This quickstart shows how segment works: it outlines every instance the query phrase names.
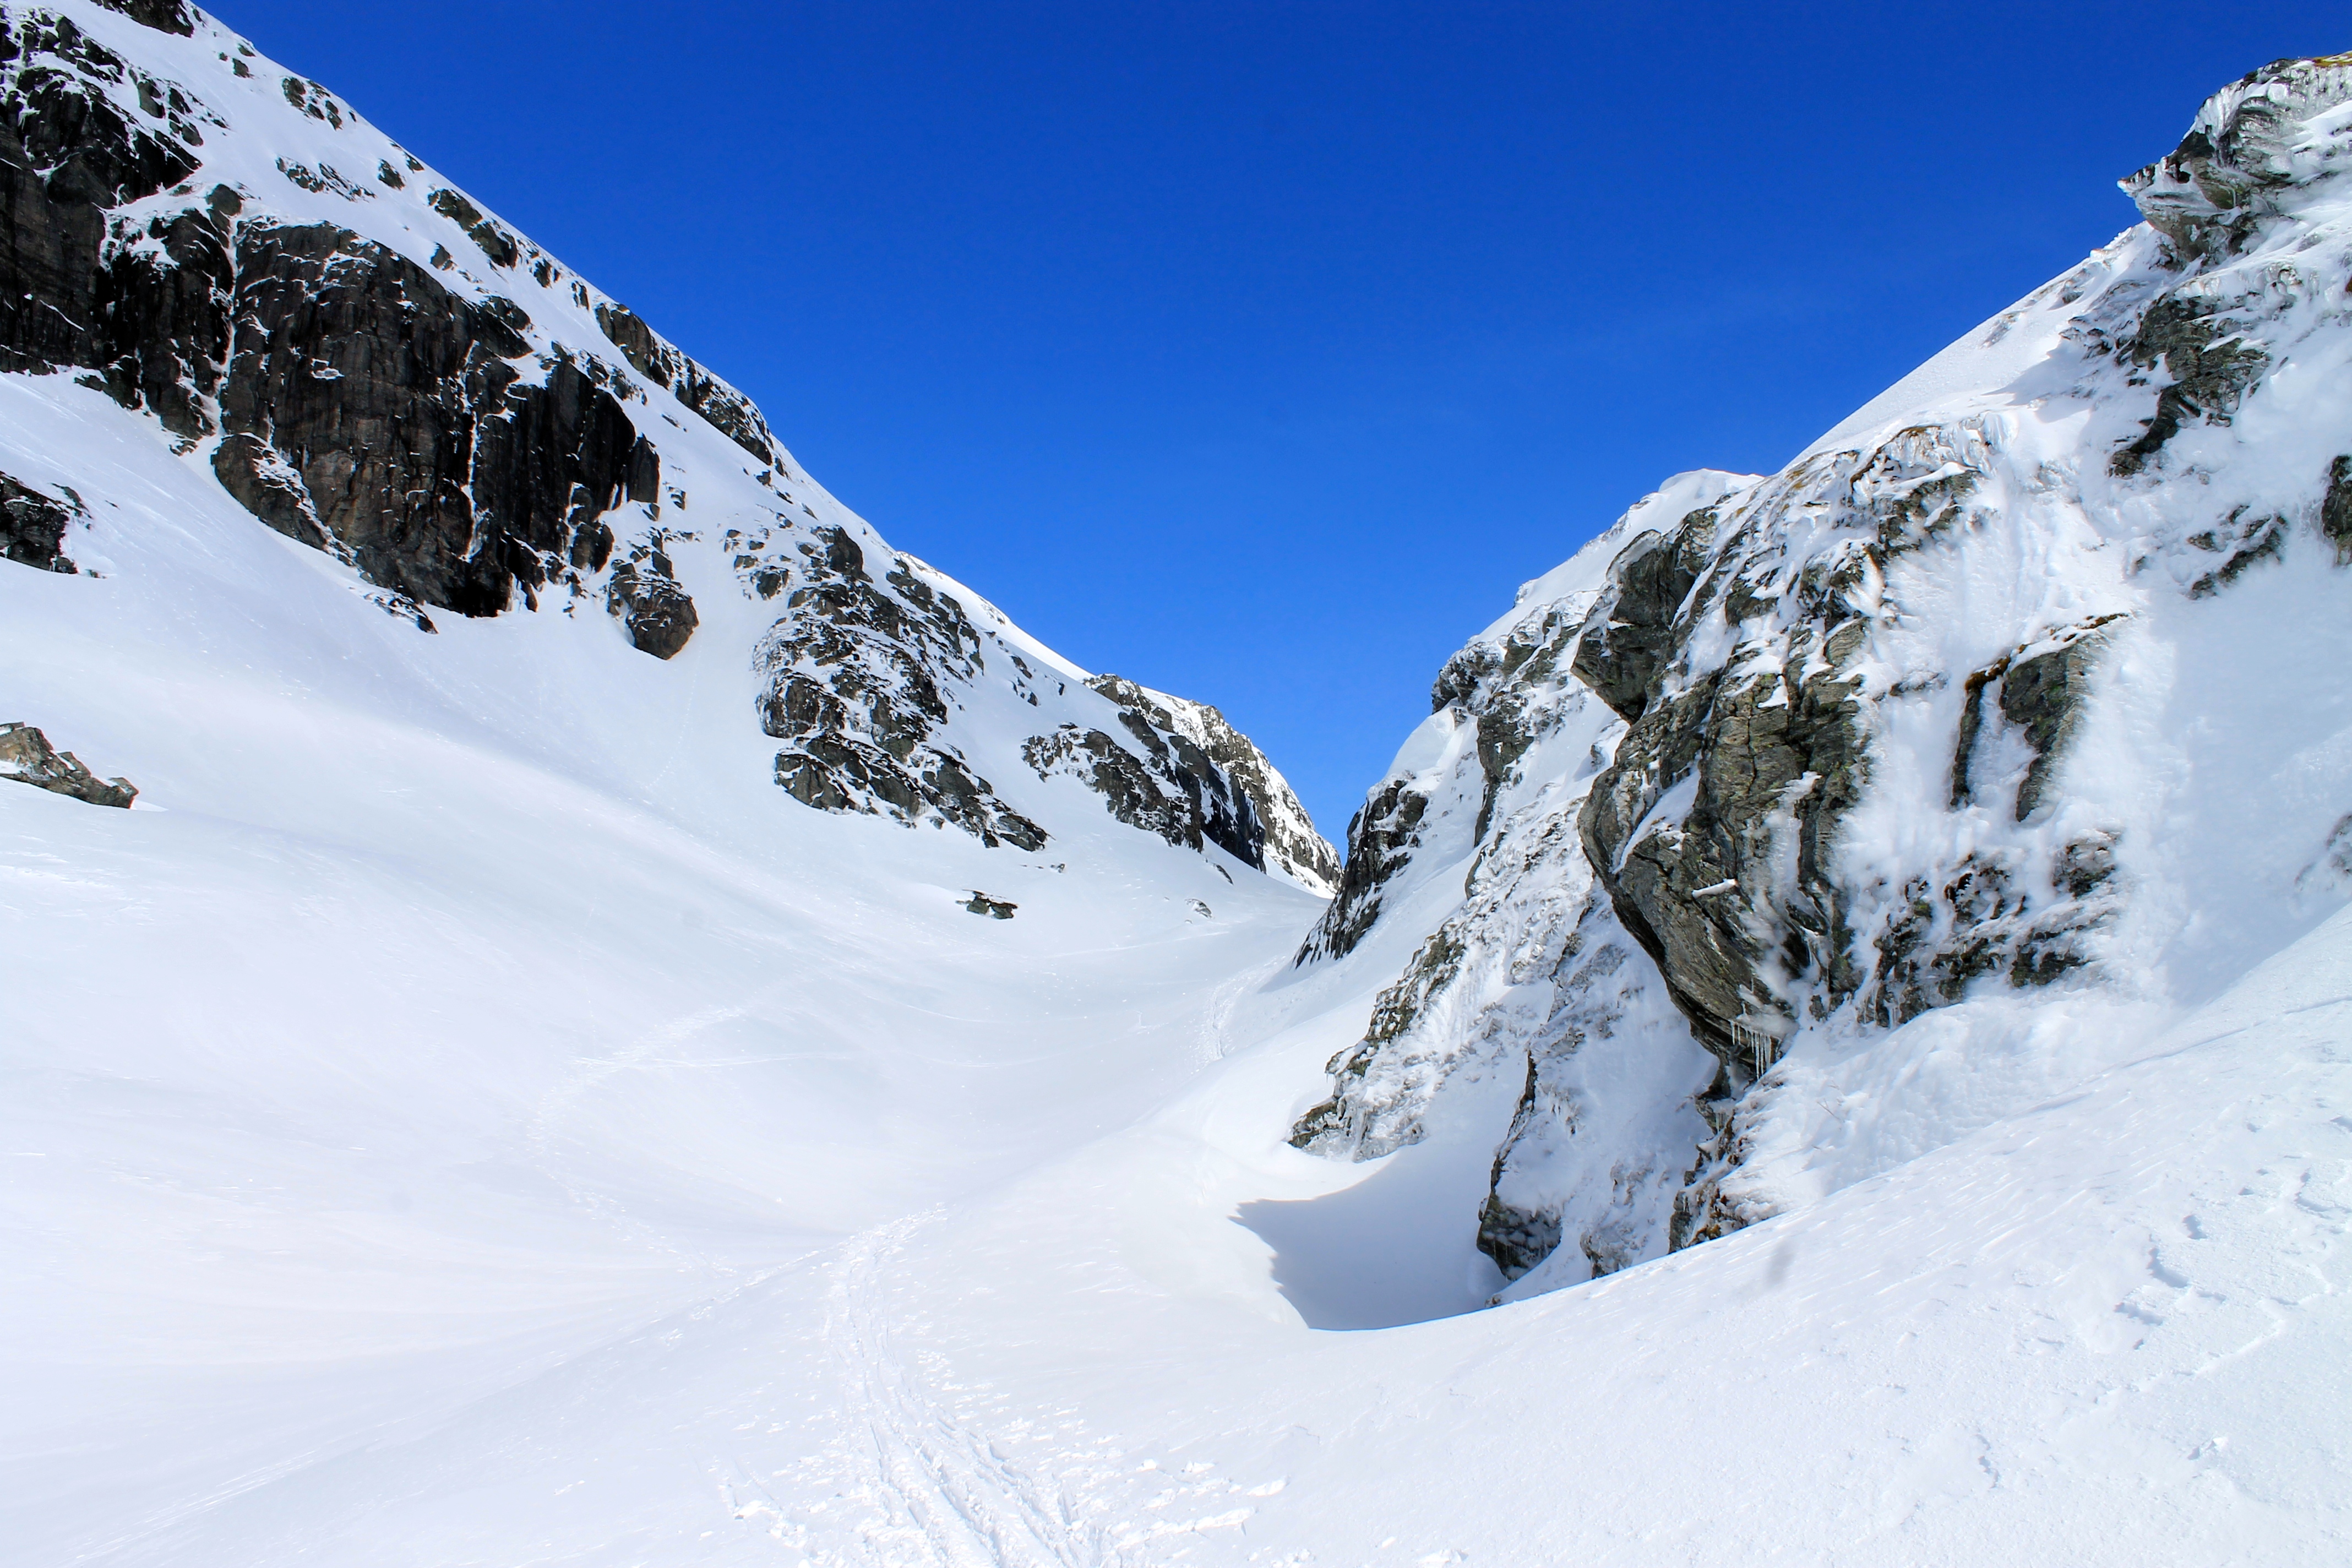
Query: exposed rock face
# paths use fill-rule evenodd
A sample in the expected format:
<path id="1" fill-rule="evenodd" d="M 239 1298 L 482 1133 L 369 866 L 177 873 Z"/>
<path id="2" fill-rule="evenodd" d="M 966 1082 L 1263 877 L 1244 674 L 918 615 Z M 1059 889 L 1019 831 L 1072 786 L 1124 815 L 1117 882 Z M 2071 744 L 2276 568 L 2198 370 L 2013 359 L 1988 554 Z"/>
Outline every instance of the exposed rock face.
<path id="1" fill-rule="evenodd" d="M 14 780 L 98 805 L 129 808 L 139 791 L 125 779 L 100 780 L 71 753 L 56 752 L 41 731 L 20 722 L 0 723 L 0 779 Z"/>
<path id="2" fill-rule="evenodd" d="M 1856 426 L 1769 479 L 1665 509 L 1656 497 L 1611 533 L 1605 575 L 1563 567 L 1582 595 L 1530 606 L 1450 661 L 1435 692 L 1445 726 L 1381 784 L 1353 826 L 1342 891 L 1300 959 L 1348 953 L 1445 868 L 1468 866 L 1464 893 L 1377 1002 L 1362 1042 L 1332 1058 L 1332 1093 L 1294 1129 L 1295 1143 L 1339 1157 L 1370 1158 L 1426 1135 L 1429 1108 L 1451 1082 L 1507 1076 L 1525 1085 L 1500 1148 L 1477 1241 L 1508 1276 L 1555 1286 L 1708 1238 L 1776 1211 L 1781 1190 L 1753 1166 L 1767 1145 L 1781 1171 L 1806 1169 L 1805 1106 L 1879 1035 L 1951 1005 L 2043 986 L 2121 987 L 2111 956 L 2162 927 L 2137 900 L 2137 796 L 2096 784 L 2085 734 L 2129 700 L 2127 668 L 2148 624 L 2137 607 L 2227 597 L 2258 573 L 2316 569 L 2295 542 L 2315 535 L 2336 566 L 2352 560 L 2352 456 L 2307 413 L 2339 373 L 2352 165 L 2352 57 L 2269 66 L 2214 98 L 2175 154 L 2126 182 L 2151 223 L 2018 305 L 1962 349 L 1988 356 L 1986 393 Z M 1645 1071 L 1663 1113 L 1647 1122 L 1591 1085 Z M 1578 719 L 1550 683 L 1560 668 L 1612 715 L 1614 728 Z M 1482 791 L 1471 850 L 1440 824 L 1465 812 L 1474 776 Z M 2270 393 L 2300 355 L 2304 380 Z M 2034 353 L 2001 363 L 2013 332 Z"/>
<path id="3" fill-rule="evenodd" d="M 205 292 L 223 274 L 219 232 L 196 233 L 159 215 L 125 244 L 109 235 L 108 210 L 152 196 L 193 174 L 200 163 L 192 144 L 202 138 L 186 99 L 172 92 L 160 120 L 126 110 L 116 94 L 137 98 L 142 81 L 121 58 L 89 37 L 66 16 L 36 10 L 12 12 L 0 40 L 0 223 L 7 241 L 0 256 L 0 368 L 34 371 L 80 365 L 100 373 L 115 395 L 132 401 L 146 388 L 177 387 L 191 369 L 165 370 L 179 340 L 204 332 L 209 312 L 200 309 L 194 321 L 179 320 L 186 291 Z M 184 394 L 170 390 L 155 406 L 170 427 L 191 430 L 199 423 Z M 185 263 L 196 267 L 186 290 L 163 274 Z"/>
<path id="4" fill-rule="evenodd" d="M 1477 639 L 1452 657 L 1432 687 L 1433 713 L 1469 728 L 1481 784 L 1472 837 L 1483 843 L 1493 825 L 1501 792 L 1517 779 L 1522 760 L 1531 746 L 1556 731 L 1564 720 L 1560 698 L 1567 686 L 1564 660 L 1573 654 L 1587 615 L 1590 595 L 1540 607 L 1493 643 Z M 1394 777 L 1379 785 L 1349 823 L 1348 853 L 1333 903 L 1302 944 L 1293 964 L 1341 956 L 1353 950 L 1379 919 L 1391 880 L 1411 862 L 1432 800 L 1430 781 Z"/>
<path id="5" fill-rule="evenodd" d="M 744 539 L 737 561 L 752 591 L 767 596 L 784 592 L 788 614 L 761 638 L 753 657 L 768 685 L 760 705 L 764 732 L 788 742 L 776 757 L 776 781 L 799 801 L 820 809 L 887 815 L 902 821 L 956 825 L 989 844 L 1035 849 L 1046 841 L 1045 831 L 1001 800 L 989 781 L 971 773 L 961 750 L 935 735 L 949 721 L 949 700 L 941 680 L 976 680 L 984 669 L 981 636 L 956 598 L 936 591 L 901 557 L 878 584 L 868 575 L 863 549 L 846 530 L 834 526 L 795 544 L 793 554 L 768 552 L 769 538 Z"/>
<path id="6" fill-rule="evenodd" d="M 0 558 L 46 571 L 72 574 L 79 571 L 74 562 L 63 553 L 67 532 L 76 519 L 87 514 L 78 501 L 60 502 L 4 474 L 0 474 Z"/>
<path id="7" fill-rule="evenodd" d="M 656 543 L 647 542 L 633 549 L 628 559 L 615 563 L 607 589 L 608 611 L 622 621 L 633 646 L 662 660 L 672 658 L 686 646 L 699 621 L 692 601 L 675 579 L 672 563 Z"/>
<path id="8" fill-rule="evenodd" d="M 262 523 L 351 567 L 367 602 L 430 633 L 433 610 L 485 617 L 520 609 L 617 626 L 637 650 L 667 661 L 718 617 L 688 594 L 716 549 L 731 553 L 744 595 L 779 613 L 752 654 L 763 680 L 757 719 L 779 742 L 774 777 L 793 799 L 818 808 L 958 827 L 993 846 L 1038 848 L 1047 837 L 985 773 L 1033 798 L 1019 742 L 1042 729 L 1103 735 L 1113 812 L 1174 843 L 1220 845 L 1245 862 L 1323 891 L 1339 866 L 1279 776 L 1214 710 L 1111 679 L 1093 690 L 1027 661 L 1041 654 L 992 607 L 887 545 L 793 467 L 752 402 L 390 140 L 322 85 L 282 69 L 184 0 L 44 0 L 0 10 L 0 374 L 70 375 L 41 395 L 87 405 L 87 388 L 136 414 Z M 0 552 L 16 563 L 71 573 L 74 529 L 100 534 L 142 514 L 110 504 L 88 518 L 53 473 L 39 486 L 0 478 Z M 1002 712 L 1007 690 L 1036 717 Z"/>
<path id="9" fill-rule="evenodd" d="M 1019 905 L 1011 901 L 994 899 L 981 890 L 973 890 L 969 899 L 961 906 L 970 912 L 999 920 L 1013 919 Z"/>
<path id="10" fill-rule="evenodd" d="M 2056 766 L 2063 760 L 2078 728 L 2088 696 L 2090 678 L 2107 640 L 2105 629 L 2123 616 L 2112 613 L 2056 631 L 2038 646 L 2020 650 L 1969 675 L 1952 769 L 1952 805 L 1962 806 L 1978 797 L 1971 772 L 1979 742 L 1984 733 L 1986 692 L 1997 689 L 1999 714 L 2021 731 L 2033 758 L 2014 794 L 2013 817 L 2022 823 L 2044 802 Z"/>
<path id="11" fill-rule="evenodd" d="M 1213 843 L 1254 868 L 1276 871 L 1313 891 L 1327 892 L 1339 871 L 1337 852 L 1314 831 L 1296 796 L 1255 745 L 1232 727 L 1216 709 L 1151 690 L 1117 675 L 1091 677 L 1086 684 L 1113 704 L 1117 732 L 1072 721 L 1026 742 L 1022 754 L 1041 780 L 1073 777 L 1098 794 L 1114 818 L 1194 851 Z"/>
<path id="12" fill-rule="evenodd" d="M 1709 563 L 1717 521 L 1716 509 L 1696 510 L 1669 533 L 1645 533 L 1628 545 L 1611 567 L 1610 586 L 1580 631 L 1573 660 L 1573 672 L 1629 723 L 1641 719 L 1671 647 L 1673 629 L 1684 603 Z"/>
<path id="13" fill-rule="evenodd" d="M 2175 152 L 2121 181 L 2148 223 L 2189 259 L 2214 259 L 2242 252 L 2265 223 L 2294 208 L 2295 196 L 2322 174 L 2330 149 L 2326 141 L 2310 134 L 2314 113 L 2345 100 L 2352 55 L 2312 59 L 2281 59 L 2249 74 L 2207 101 Z"/>
<path id="14" fill-rule="evenodd" d="M 657 501 L 660 460 L 591 363 L 533 349 L 529 314 L 508 299 L 465 300 L 414 261 L 337 225 L 287 223 L 218 183 L 196 197 L 205 126 L 226 123 L 184 87 L 142 76 L 58 13 L 14 12 L 0 45 L 0 202 L 7 242 L 0 259 L 0 366 L 19 371 L 83 366 L 121 403 L 150 409 L 167 430 L 191 441 L 221 433 L 214 470 L 232 495 L 279 531 L 345 558 L 371 581 L 409 600 L 487 616 L 604 567 L 614 539 L 601 516 L 624 501 Z M 467 226 L 493 266 L 514 266 L 521 244 L 455 192 L 435 190 L 434 208 Z M 341 129 L 347 114 L 322 89 L 288 78 L 288 100 Z M 287 178 L 306 188 L 365 198 L 331 169 L 279 162 Z M 194 22 L 180 6 L 141 1 L 116 6 L 151 26 L 185 34 Z"/>
<path id="15" fill-rule="evenodd" d="M 613 395 L 572 360 L 552 360 L 542 384 L 525 384 L 514 362 L 528 353 L 523 312 L 506 303 L 467 304 L 415 264 L 343 230 L 247 225 L 237 246 L 235 353 L 220 398 L 226 436 L 215 455 L 215 475 L 251 511 L 291 537 L 346 554 L 369 579 L 430 605 L 483 616 L 507 609 L 518 586 L 525 595 L 604 566 L 614 540 L 601 515 L 625 501 L 658 498 L 659 460 Z"/>
<path id="16" fill-rule="evenodd" d="M 681 401 L 763 464 L 777 461 L 772 439 L 763 417 L 751 400 L 665 341 L 625 307 L 600 303 L 595 317 L 608 337 L 634 367 L 655 384 L 674 393 Z"/>
<path id="17" fill-rule="evenodd" d="M 1408 863 L 1430 798 L 1408 780 L 1393 780 L 1381 786 L 1349 820 L 1347 851 L 1339 883 L 1330 906 L 1308 934 L 1294 960 L 1295 966 L 1318 959 L 1340 957 L 1352 951 L 1379 916 L 1384 884 Z"/>
<path id="18" fill-rule="evenodd" d="M 1686 475 L 1621 523 L 1592 565 L 1523 601 L 1517 616 L 1448 660 L 1432 693 L 1437 710 L 1355 823 L 1346 887 L 1315 941 L 1357 942 L 1397 913 L 1385 906 L 1399 890 L 1414 895 L 1466 858 L 1462 898 L 1376 1001 L 1363 1038 L 1329 1062 L 1333 1091 L 1292 1129 L 1294 1145 L 1336 1158 L 1373 1159 L 1426 1137 L 1430 1108 L 1454 1083 L 1503 1078 L 1518 1089 L 1518 1104 L 1494 1155 L 1489 1194 L 1477 1217 L 1476 1244 L 1514 1280 L 1560 1249 L 1604 1273 L 1664 1251 L 1667 1222 L 1693 1145 L 1708 1132 L 1688 1101 L 1717 1071 L 1675 1015 L 1659 978 L 1595 881 L 1577 832 L 1587 795 L 1627 727 L 1570 668 L 1583 627 L 1608 623 L 1612 588 L 1599 564 L 1620 552 L 1646 557 L 1661 533 L 1630 525 L 1636 520 L 1677 519 L 1747 483 L 1728 475 Z M 1611 1053 L 1637 1050 L 1633 1088 Z M 1379 853 L 1380 878 L 1361 875 L 1368 851 Z M 1444 857 L 1445 873 L 1422 867 L 1430 857 Z"/>
<path id="19" fill-rule="evenodd" d="M 184 0 L 98 0 L 108 8 L 119 12 L 148 26 L 184 37 L 193 36 L 194 22 Z"/>
<path id="20" fill-rule="evenodd" d="M 1120 726 L 1149 756 L 1148 778 L 1174 791 L 1152 790 L 1162 805 L 1139 807 L 1158 819 L 1152 830 L 1197 850 L 1204 840 L 1214 843 L 1253 868 L 1263 869 L 1265 829 L 1259 801 L 1265 795 L 1263 772 L 1258 777 L 1259 795 L 1255 797 L 1231 771 L 1234 763 L 1257 761 L 1255 748 L 1240 738 L 1213 709 L 1195 710 L 1190 734 L 1156 695 L 1114 674 L 1094 676 L 1087 684 L 1118 705 Z M 1121 800 L 1112 799 L 1113 815 L 1121 815 Z"/>

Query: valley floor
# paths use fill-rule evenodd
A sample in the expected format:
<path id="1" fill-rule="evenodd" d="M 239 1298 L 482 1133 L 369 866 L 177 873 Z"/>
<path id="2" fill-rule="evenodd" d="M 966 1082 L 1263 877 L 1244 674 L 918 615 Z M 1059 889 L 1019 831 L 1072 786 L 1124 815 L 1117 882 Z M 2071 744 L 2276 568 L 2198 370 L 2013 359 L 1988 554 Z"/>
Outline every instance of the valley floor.
<path id="1" fill-rule="evenodd" d="M 1535 1301 L 1466 1313 L 1496 1282 L 1466 1243 L 1480 1173 L 1411 1150 L 1374 1166 L 1337 1166 L 1289 1151 L 1282 1134 L 1370 1004 L 1286 963 L 1312 900 L 1196 863 L 1208 918 L 1153 880 L 1067 874 L 887 826 L 775 814 L 783 851 L 730 856 L 641 796 L 642 749 L 593 788 L 506 749 L 414 731 L 268 742 L 291 779 L 267 822 L 197 788 L 173 809 L 112 814 L 24 789 L 0 795 L 10 987 L 5 1560 L 29 1564 L 788 1563 L 2314 1563 L 2342 1561 L 2352 1337 L 2352 915 L 2339 916 L 2076 1092 L 1728 1240 Z M 1022 913 L 982 921 L 887 858 L 901 845 L 967 857 Z M 329 791 L 336 751 L 370 744 L 377 787 Z M 266 742 L 218 711 L 231 754 Z"/>
<path id="2" fill-rule="evenodd" d="M 1469 1243 L 1513 1079 L 1449 1091 L 1426 1142 L 1365 1165 L 1310 1158 L 1284 1140 L 1430 921 L 1404 910 L 1347 965 L 1290 966 L 1316 900 L 1119 825 L 1079 789 L 1040 853 L 803 808 L 776 790 L 740 654 L 759 610 L 710 593 L 698 641 L 666 665 L 559 611 L 417 630 L 362 605 L 334 563 L 254 526 L 153 442 L 121 442 L 68 395 L 11 415 L 29 468 L 46 442 L 128 501 L 93 577 L 0 574 L 0 686 L 19 718 L 146 792 L 129 813 L 0 784 L 0 1562 L 53 1565 L 765 1564 L 2341 1563 L 2352 1358 L 2352 912 L 2326 921 L 2198 1011 L 2084 1055 L 2115 1065 L 2071 1091 L 1730 1238 L 1539 1300 L 1478 1310 L 1500 1280 Z M 975 887 L 1019 907 L 1006 921 L 961 908 Z"/>

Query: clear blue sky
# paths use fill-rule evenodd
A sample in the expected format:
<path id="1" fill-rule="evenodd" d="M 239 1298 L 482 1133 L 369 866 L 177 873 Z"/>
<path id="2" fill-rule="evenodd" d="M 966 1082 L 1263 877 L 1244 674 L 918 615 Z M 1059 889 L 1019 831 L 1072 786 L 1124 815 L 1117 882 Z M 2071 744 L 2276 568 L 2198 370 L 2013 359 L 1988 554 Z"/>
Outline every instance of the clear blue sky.
<path id="1" fill-rule="evenodd" d="M 1667 475 L 1698 466 L 1768 470 L 1937 348 L 2110 238 L 2136 216 L 2112 181 L 2172 148 L 2207 92 L 2271 58 L 2352 48 L 2352 12 L 2323 5 L 1616 5 L 1507 4 L 639 4 L 540 0 L 227 0 L 220 14 L 278 59 L 320 80 L 747 392 L 808 468 L 893 541 L 968 582 L 1072 659 L 1219 705 L 1282 766 L 1333 838 L 1413 724 L 1442 660 L 1547 570 Z"/>

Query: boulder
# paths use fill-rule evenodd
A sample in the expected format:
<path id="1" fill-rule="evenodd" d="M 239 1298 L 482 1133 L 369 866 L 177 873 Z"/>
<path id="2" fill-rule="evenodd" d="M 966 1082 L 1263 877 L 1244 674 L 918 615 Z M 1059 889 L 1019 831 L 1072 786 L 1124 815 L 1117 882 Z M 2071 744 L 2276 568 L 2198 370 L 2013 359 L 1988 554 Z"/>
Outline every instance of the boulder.
<path id="1" fill-rule="evenodd" d="M 139 792 L 126 779 L 100 780 L 72 753 L 55 751 L 41 730 L 20 722 L 0 723 L 0 777 L 28 784 L 98 805 L 128 808 Z"/>

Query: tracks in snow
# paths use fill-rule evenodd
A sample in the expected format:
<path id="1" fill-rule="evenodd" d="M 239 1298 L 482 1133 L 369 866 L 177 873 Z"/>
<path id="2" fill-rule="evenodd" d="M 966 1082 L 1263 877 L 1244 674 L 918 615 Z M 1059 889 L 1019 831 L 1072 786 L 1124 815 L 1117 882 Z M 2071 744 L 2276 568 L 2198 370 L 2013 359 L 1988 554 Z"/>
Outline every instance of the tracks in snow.
<path id="1" fill-rule="evenodd" d="M 884 1267 L 915 1232 L 939 1218 L 937 1212 L 909 1217 L 854 1237 L 830 1265 L 824 1333 L 826 1350 L 844 1380 L 844 1411 L 850 1453 L 881 1516 L 862 1532 L 866 1559 L 880 1568 L 1129 1568 L 1133 1562 L 1098 1525 L 1078 1520 L 1061 1488 L 1016 1466 L 1000 1447 L 935 1400 L 894 1339 L 881 1289 Z"/>

